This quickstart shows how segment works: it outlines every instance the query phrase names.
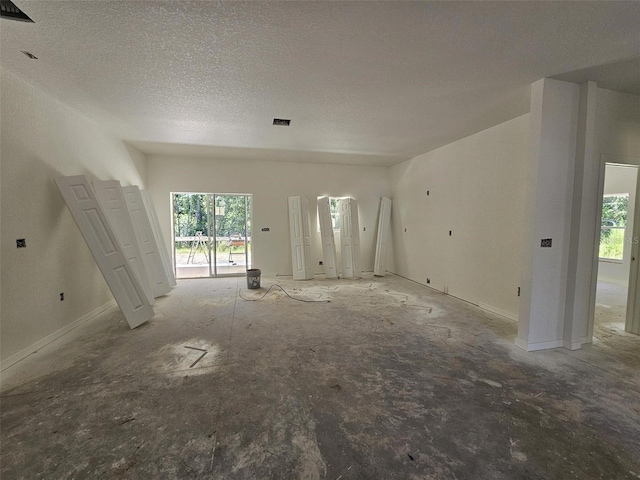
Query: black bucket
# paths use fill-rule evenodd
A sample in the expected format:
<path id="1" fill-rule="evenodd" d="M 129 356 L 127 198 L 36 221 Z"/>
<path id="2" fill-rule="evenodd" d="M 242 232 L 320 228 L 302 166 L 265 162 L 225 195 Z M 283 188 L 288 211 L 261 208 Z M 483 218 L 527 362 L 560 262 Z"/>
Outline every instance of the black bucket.
<path id="1" fill-rule="evenodd" d="M 260 283 L 261 269 L 247 269 L 246 276 L 247 274 L 247 289 L 256 289 L 260 288 Z"/>

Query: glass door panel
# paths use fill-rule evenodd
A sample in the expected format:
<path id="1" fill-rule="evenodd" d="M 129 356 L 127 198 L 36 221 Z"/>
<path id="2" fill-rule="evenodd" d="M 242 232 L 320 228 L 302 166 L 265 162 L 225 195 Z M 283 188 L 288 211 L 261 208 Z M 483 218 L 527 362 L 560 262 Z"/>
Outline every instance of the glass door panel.
<path id="1" fill-rule="evenodd" d="M 246 268 L 250 268 L 250 195 L 228 195 L 214 194 L 214 201 L 215 254 L 215 272 L 217 276 L 221 275 L 246 274 Z"/>
<path id="2" fill-rule="evenodd" d="M 176 278 L 187 278 L 208 277 L 212 275 L 211 251 L 212 247 L 212 221 L 212 194 L 173 193 L 174 240 L 174 257 Z"/>

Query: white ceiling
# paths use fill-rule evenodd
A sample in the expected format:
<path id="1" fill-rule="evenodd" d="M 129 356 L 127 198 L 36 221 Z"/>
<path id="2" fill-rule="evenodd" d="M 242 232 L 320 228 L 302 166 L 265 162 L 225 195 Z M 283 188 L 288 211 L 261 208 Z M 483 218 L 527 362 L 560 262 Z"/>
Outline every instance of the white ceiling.
<path id="1" fill-rule="evenodd" d="M 425 152 L 529 111 L 529 84 L 538 79 L 576 71 L 581 75 L 597 75 L 596 65 L 615 65 L 604 73 L 617 78 L 616 64 L 640 56 L 640 2 L 354 2 L 64 1 L 13 0 L 36 24 L 0 20 L 0 65 L 67 104 L 145 152 L 362 164 L 389 165 Z M 640 85 L 636 68 L 619 68 L 618 85 Z M 273 117 L 292 119 L 290 128 L 271 126 Z M 32 61 L 20 51 L 27 50 L 40 58 Z"/>

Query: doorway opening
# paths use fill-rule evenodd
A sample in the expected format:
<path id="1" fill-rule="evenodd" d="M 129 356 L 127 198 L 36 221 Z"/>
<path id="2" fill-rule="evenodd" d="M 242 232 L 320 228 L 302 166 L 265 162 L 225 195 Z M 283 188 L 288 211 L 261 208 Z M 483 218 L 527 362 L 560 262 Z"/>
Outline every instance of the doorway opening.
<path id="1" fill-rule="evenodd" d="M 600 230 L 600 240 L 598 254 L 598 270 L 594 324 L 594 336 L 607 336 L 613 333 L 625 333 L 628 328 L 627 316 L 630 293 L 630 276 L 632 272 L 632 264 L 638 239 L 635 236 L 634 231 L 637 227 L 634 220 L 638 216 L 636 210 L 636 201 L 638 186 L 638 166 L 621 164 L 605 163 L 605 171 Z"/>
<path id="2" fill-rule="evenodd" d="M 348 197 L 329 197 L 329 210 L 332 228 L 334 232 L 334 235 L 339 235 L 340 227 L 340 216 L 339 205 L 341 200 Z M 317 219 L 317 232 L 320 233 L 321 231 L 320 222 L 320 218 L 318 214 Z M 316 200 L 320 200 L 324 196 L 318 196 Z"/>
<path id="3" fill-rule="evenodd" d="M 252 194 L 180 193 L 172 193 L 173 219 L 173 240 L 174 266 L 176 278 L 194 278 L 236 275 L 245 275 L 247 269 L 251 268 L 251 230 Z"/>

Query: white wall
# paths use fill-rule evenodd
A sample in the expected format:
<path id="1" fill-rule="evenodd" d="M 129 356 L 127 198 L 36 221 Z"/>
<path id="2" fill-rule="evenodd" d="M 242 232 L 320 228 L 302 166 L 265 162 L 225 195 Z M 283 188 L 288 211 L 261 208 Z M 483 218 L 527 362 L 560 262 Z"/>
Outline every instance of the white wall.
<path id="1" fill-rule="evenodd" d="M 640 157 L 640 96 L 636 95 L 615 92 L 599 88 L 597 99 L 597 123 L 598 149 L 600 154 L 636 157 Z"/>
<path id="2" fill-rule="evenodd" d="M 83 174 L 100 179 L 117 179 L 126 184 L 143 185 L 146 161 L 142 154 L 127 146 L 76 112 L 3 69 L 0 80 L 2 113 L 0 163 L 1 172 L 1 294 L 2 314 L 0 330 L 3 367 L 22 350 L 57 332 L 110 301 L 112 297 L 54 182 L 55 176 Z M 20 238 L 26 238 L 27 248 L 17 250 L 15 241 Z M 65 293 L 65 300 L 61 302 L 58 295 Z"/>
<path id="3" fill-rule="evenodd" d="M 611 282 L 626 286 L 628 285 L 631 260 L 631 243 L 633 228 L 633 221 L 635 209 L 636 186 L 638 169 L 635 167 L 630 167 L 607 165 L 605 175 L 604 194 L 629 194 L 628 215 L 627 214 L 628 221 L 625 236 L 625 243 L 622 263 L 599 260 L 598 280 Z"/>
<path id="4" fill-rule="evenodd" d="M 171 240 L 171 192 L 222 193 L 253 194 L 253 267 L 261 269 L 264 275 L 292 275 L 287 204 L 287 197 L 293 195 L 306 195 L 311 204 L 312 244 L 312 261 L 316 273 L 324 273 L 318 263 L 323 258 L 319 233 L 316 228 L 317 220 L 316 198 L 321 195 L 356 198 L 359 206 L 362 261 L 364 271 L 373 271 L 375 240 L 380 196 L 389 196 L 388 167 L 349 166 L 250 160 L 243 161 L 206 158 L 181 158 L 162 156 L 149 156 L 147 166 L 148 186 L 159 217 L 165 239 L 169 244 Z M 270 232 L 261 232 L 264 227 L 269 227 Z"/>
<path id="5" fill-rule="evenodd" d="M 390 172 L 393 198 L 392 229 L 395 258 L 395 272 L 422 284 L 429 278 L 431 287 L 443 291 L 448 287 L 448 293 L 515 319 L 518 313 L 519 298 L 517 292 L 521 276 L 521 258 L 524 224 L 524 188 L 529 149 L 529 114 L 514 119 L 392 167 Z"/>

